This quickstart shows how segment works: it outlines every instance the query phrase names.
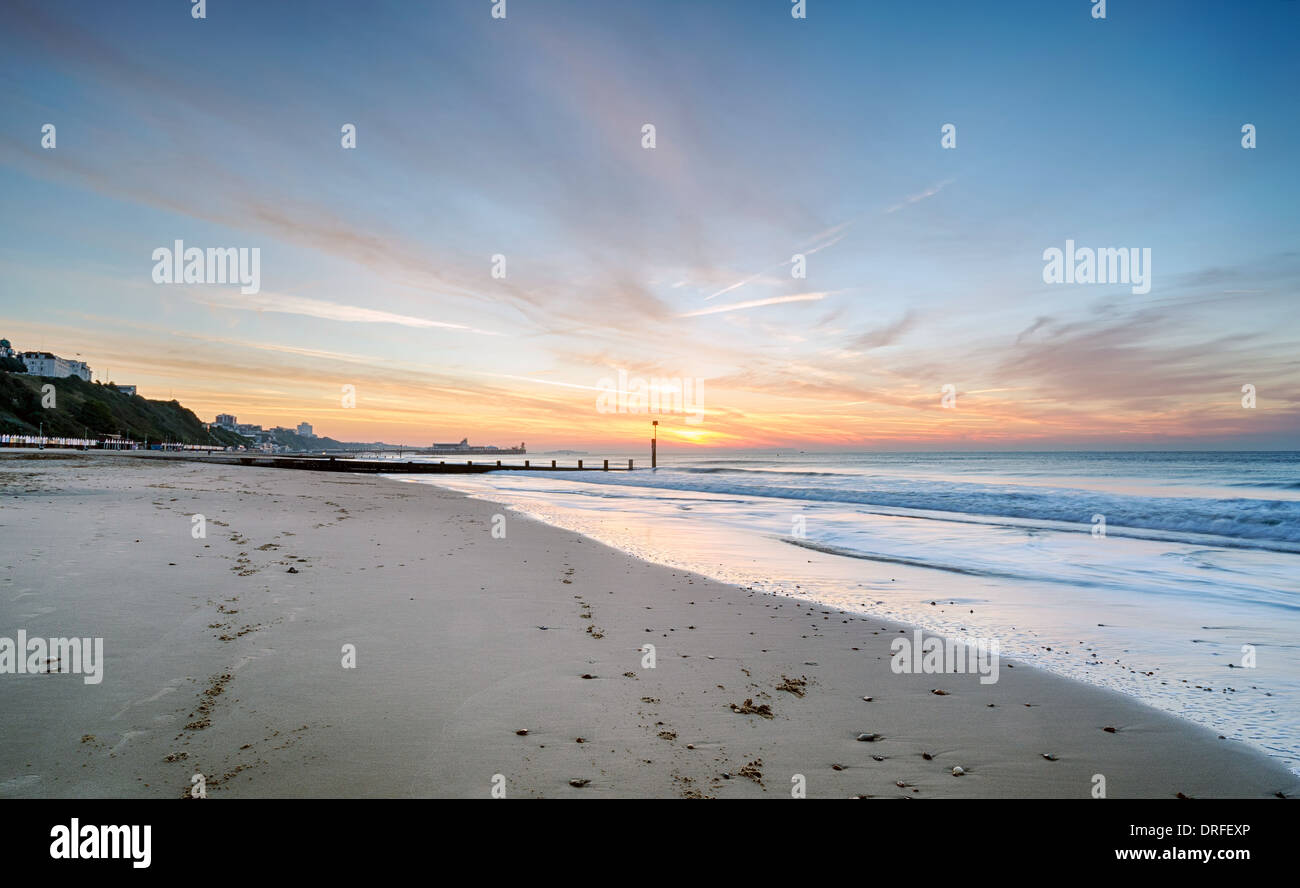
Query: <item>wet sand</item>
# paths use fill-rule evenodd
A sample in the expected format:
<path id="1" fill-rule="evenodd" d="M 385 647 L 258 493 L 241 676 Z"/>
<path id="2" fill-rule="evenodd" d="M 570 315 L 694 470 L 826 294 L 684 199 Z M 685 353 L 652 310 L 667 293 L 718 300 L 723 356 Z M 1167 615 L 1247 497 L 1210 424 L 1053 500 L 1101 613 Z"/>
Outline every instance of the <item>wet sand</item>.
<path id="1" fill-rule="evenodd" d="M 508 797 L 787 797 L 801 781 L 809 797 L 1089 797 L 1100 774 L 1108 797 L 1264 797 L 1300 792 L 1298 778 L 1259 751 L 1117 695 L 1004 660 L 996 684 L 981 684 L 978 675 L 894 674 L 888 645 L 907 627 L 731 586 L 644 562 L 579 536 L 443 489 L 364 476 L 144 459 L 132 454 L 0 452 L 0 636 L 103 637 L 104 679 L 92 686 L 76 675 L 0 675 L 0 797 L 181 797 L 201 772 L 210 797 L 489 796 L 500 786 Z M 344 645 L 355 645 L 355 668 L 343 668 Z M 196 514 L 204 515 L 206 538 L 193 537 Z M 655 645 L 655 668 L 643 664 L 645 644 Z"/>

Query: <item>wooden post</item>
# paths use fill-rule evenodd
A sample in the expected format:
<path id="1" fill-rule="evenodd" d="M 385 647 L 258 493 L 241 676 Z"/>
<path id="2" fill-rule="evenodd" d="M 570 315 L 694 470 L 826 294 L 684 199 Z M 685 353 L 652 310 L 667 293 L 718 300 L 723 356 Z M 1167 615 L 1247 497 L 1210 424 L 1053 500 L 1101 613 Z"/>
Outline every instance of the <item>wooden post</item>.
<path id="1" fill-rule="evenodd" d="M 583 467 L 583 460 L 578 460 L 578 469 L 582 469 Z"/>
<path id="2" fill-rule="evenodd" d="M 499 468 L 500 467 L 502 463 L 500 462 L 502 461 L 498 460 L 497 459 L 496 464 Z"/>
<path id="3" fill-rule="evenodd" d="M 554 469 L 556 468 L 556 460 L 552 460 L 551 463 L 551 468 Z"/>
<path id="4" fill-rule="evenodd" d="M 609 462 L 606 458 L 603 462 L 603 470 L 608 472 L 609 468 Z"/>
<path id="5" fill-rule="evenodd" d="M 529 460 L 525 460 L 525 468 L 528 468 L 530 464 L 530 462 Z"/>
<path id="6" fill-rule="evenodd" d="M 658 420 L 651 422 L 654 430 L 654 435 L 652 439 L 651 456 L 652 469 L 657 467 L 657 432 Z"/>
<path id="7" fill-rule="evenodd" d="M 468 460 L 467 462 L 467 466 L 472 466 L 473 464 L 472 460 Z"/>
<path id="8" fill-rule="evenodd" d="M 628 470 L 631 471 L 633 470 L 633 460 L 629 458 L 628 463 Z"/>

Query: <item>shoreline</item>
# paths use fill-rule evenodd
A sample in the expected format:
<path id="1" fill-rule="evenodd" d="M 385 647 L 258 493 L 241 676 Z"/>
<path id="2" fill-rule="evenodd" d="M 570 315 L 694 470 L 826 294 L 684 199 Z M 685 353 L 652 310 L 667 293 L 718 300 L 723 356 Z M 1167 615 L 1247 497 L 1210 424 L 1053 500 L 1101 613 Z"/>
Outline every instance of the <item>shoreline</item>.
<path id="1" fill-rule="evenodd" d="M 1001 657 L 1112 691 L 1255 747 L 1300 775 L 1293 688 L 1298 662 L 1288 654 L 1289 624 L 1250 607 L 1278 563 L 1231 564 L 1239 555 L 1215 561 L 1187 542 L 1164 553 L 1115 533 L 1103 552 L 1093 535 L 1041 523 L 1022 536 L 1000 520 L 962 522 L 962 528 L 995 528 L 982 551 L 974 532 L 941 540 L 947 516 L 922 513 L 896 516 L 824 504 L 813 494 L 806 499 L 720 493 L 716 487 L 697 488 L 688 477 L 657 486 L 573 479 L 573 484 L 542 477 L 519 480 L 507 475 L 441 479 L 396 475 L 400 480 L 435 484 L 519 509 L 547 523 L 576 532 L 653 563 L 702 574 L 719 582 L 786 596 L 951 638 L 996 638 Z M 1260 582 L 1225 587 L 1223 596 L 1196 587 L 1209 563 L 1236 568 L 1239 582 L 1258 575 Z M 1244 640 L 1270 650 L 1267 669 L 1224 669 Z M 798 538 L 816 523 L 820 540 L 843 540 L 843 547 Z M 1192 588 L 1178 591 L 1179 571 Z"/>
<path id="2" fill-rule="evenodd" d="M 980 684 L 978 675 L 894 674 L 888 644 L 909 626 L 725 584 L 649 562 L 483 500 L 431 485 L 393 483 L 377 477 L 48 451 L 44 454 L 0 452 L 0 634 L 104 637 L 104 681 L 93 687 L 70 675 L 0 675 L 0 702 L 23 717 L 8 723 L 0 756 L 0 796 L 181 796 L 197 770 L 214 797 L 442 796 L 489 797 L 499 774 L 509 796 L 654 796 L 789 797 L 795 775 L 803 775 L 809 797 L 1089 797 L 1101 774 L 1109 797 L 1292 796 L 1300 780 L 1263 752 L 1109 691 L 1003 659 L 997 684 Z M 341 668 L 342 645 L 355 644 L 357 669 Z M 191 537 L 194 514 L 205 515 L 206 539 Z M 656 645 L 656 668 L 642 666 L 646 642 Z"/>

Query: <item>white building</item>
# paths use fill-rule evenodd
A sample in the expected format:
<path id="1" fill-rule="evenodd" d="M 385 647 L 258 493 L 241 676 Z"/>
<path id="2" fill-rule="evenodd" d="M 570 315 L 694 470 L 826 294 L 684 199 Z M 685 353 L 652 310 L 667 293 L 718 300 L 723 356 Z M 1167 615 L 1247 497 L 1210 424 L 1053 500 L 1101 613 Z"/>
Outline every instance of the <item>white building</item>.
<path id="1" fill-rule="evenodd" d="M 311 438 L 315 437 L 312 425 L 306 422 L 301 422 L 297 428 L 297 434 L 303 437 Z"/>
<path id="2" fill-rule="evenodd" d="M 91 370 L 85 362 L 70 360 L 59 357 L 48 352 L 23 352 L 20 356 L 26 367 L 27 374 L 48 377 L 62 378 L 76 376 L 86 381 L 90 381 L 92 375 Z"/>

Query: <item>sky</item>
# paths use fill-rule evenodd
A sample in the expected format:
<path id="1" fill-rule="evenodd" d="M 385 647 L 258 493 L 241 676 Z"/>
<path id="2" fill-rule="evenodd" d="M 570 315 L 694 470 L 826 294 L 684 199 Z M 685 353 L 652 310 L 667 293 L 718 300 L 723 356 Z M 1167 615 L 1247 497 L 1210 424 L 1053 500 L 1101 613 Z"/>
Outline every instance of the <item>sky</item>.
<path id="1" fill-rule="evenodd" d="M 224 412 L 266 427 L 304 422 L 339 440 L 631 449 L 643 445 L 656 418 L 661 439 L 684 448 L 797 446 L 808 449 L 1295 449 L 1300 438 L 1300 114 L 1300 2 L 1110 1 L 1101 20 L 1089 0 L 876 3 L 808 0 L 800 20 L 787 0 L 724 2 L 507 0 L 505 18 L 492 17 L 493 0 L 277 3 L 210 0 L 200 21 L 185 0 L 112 3 L 6 0 L 0 14 L 0 338 L 88 362 L 99 380 L 138 385 L 144 397 L 179 400 L 207 421 Z M 180 240 L 186 247 L 259 249 L 261 286 L 154 281 L 154 251 Z M 1046 283 L 1045 250 L 1081 247 L 1150 250 L 1150 291 L 1124 283 Z M 636 391 L 686 380 L 699 395 L 695 412 L 636 412 Z M 609 412 L 609 386 L 623 377 L 635 412 Z M 344 124 L 356 126 L 356 148 L 342 147 Z M 55 124 L 56 146 L 41 147 L 44 124 Z M 1255 126 L 1256 148 L 1243 148 L 1243 125 Z M 940 143 L 946 123 L 955 126 L 955 148 Z M 1255 386 L 1255 408 L 1243 407 L 1243 385 Z"/>

